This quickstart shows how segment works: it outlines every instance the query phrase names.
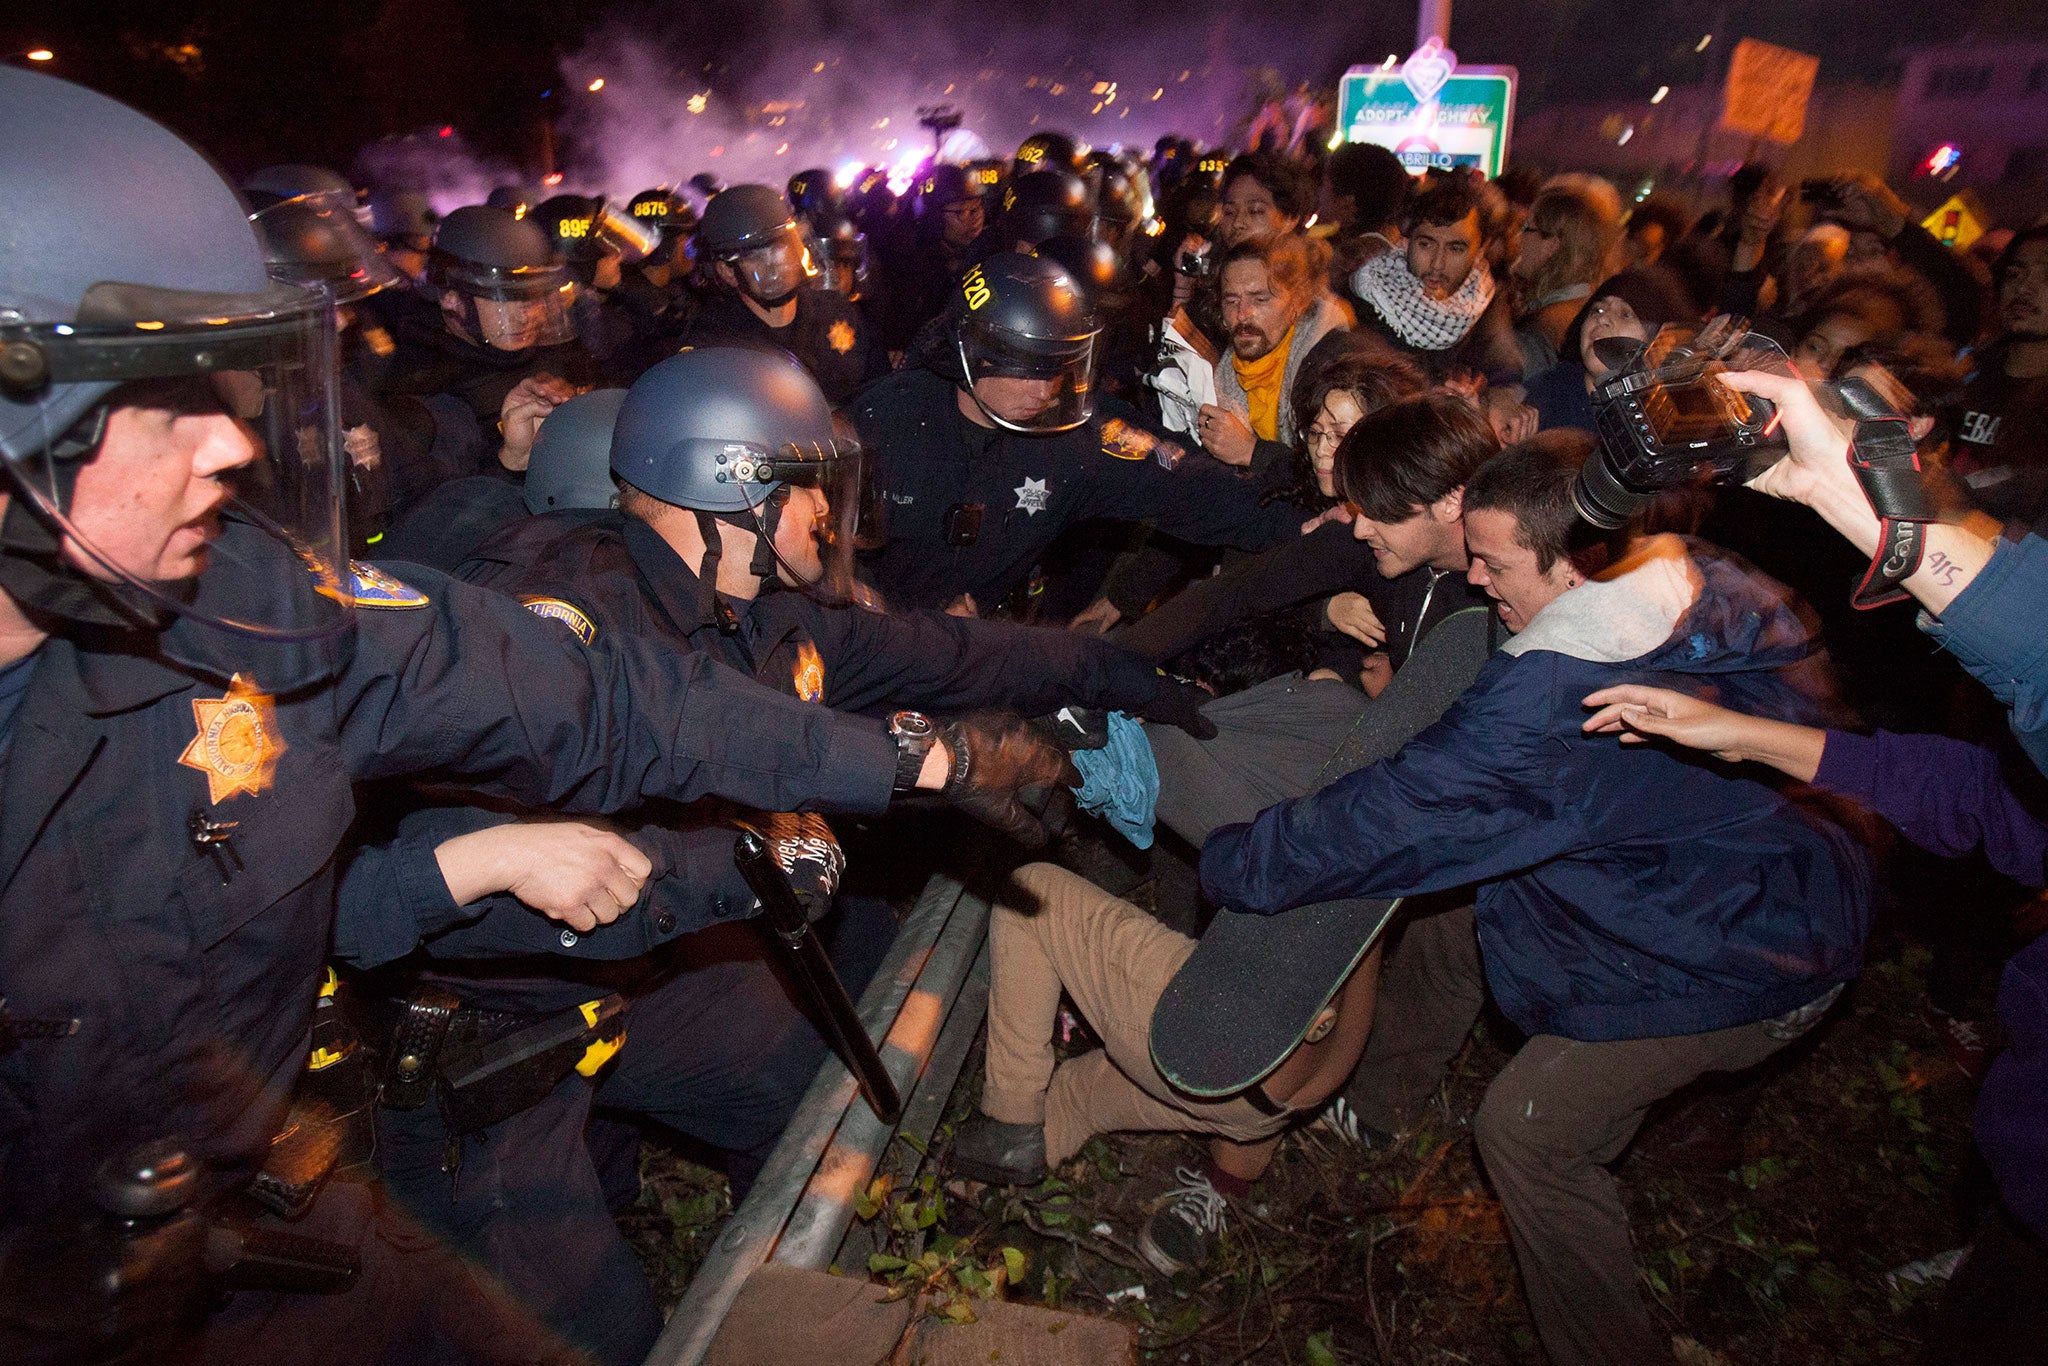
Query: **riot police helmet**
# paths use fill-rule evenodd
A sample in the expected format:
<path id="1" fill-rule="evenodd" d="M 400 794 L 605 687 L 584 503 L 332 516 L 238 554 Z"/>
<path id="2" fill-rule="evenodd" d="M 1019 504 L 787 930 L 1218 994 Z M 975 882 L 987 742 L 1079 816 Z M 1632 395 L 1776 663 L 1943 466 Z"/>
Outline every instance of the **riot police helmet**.
<path id="1" fill-rule="evenodd" d="M 821 220 L 841 210 L 844 203 L 844 193 L 829 170 L 816 167 L 797 172 L 787 183 L 787 198 L 796 216 L 816 226 Z"/>
<path id="2" fill-rule="evenodd" d="M 344 177 L 327 168 L 305 164 L 282 164 L 263 168 L 252 174 L 243 183 L 244 193 L 253 209 L 260 210 L 282 201 L 303 199 L 323 201 L 353 214 L 357 206 L 357 198 L 354 188 Z"/>
<path id="3" fill-rule="evenodd" d="M 1045 169 L 1018 176 L 1005 192 L 1003 212 L 1003 239 L 1008 243 L 1032 246 L 1055 235 L 1090 235 L 1094 226 L 1094 216 L 1086 183 L 1073 171 Z"/>
<path id="4" fill-rule="evenodd" d="M 859 531 L 862 497 L 862 463 L 859 442 L 836 427 L 829 403 L 810 374 L 789 354 L 766 348 L 718 346 L 686 349 L 647 370 L 627 392 L 612 432 L 610 469 L 624 484 L 663 503 L 694 511 L 708 551 L 700 576 L 708 592 L 716 579 L 718 521 L 754 532 L 757 538 L 751 569 L 761 579 L 776 577 L 831 602 L 851 600 L 853 544 Z M 801 508 L 802 521 L 783 526 L 790 509 Z"/>
<path id="5" fill-rule="evenodd" d="M 527 507 L 534 514 L 571 509 L 603 510 L 618 505 L 617 486 L 610 472 L 610 448 L 614 427 L 627 390 L 609 387 L 580 394 L 557 405 L 542 422 L 534 441 L 521 490 Z"/>
<path id="6" fill-rule="evenodd" d="M 440 292 L 443 314 L 457 334 L 495 349 L 513 351 L 565 342 L 575 335 L 569 310 L 574 286 L 566 268 L 555 257 L 548 237 L 532 215 L 520 220 L 506 210 L 478 205 L 455 209 L 437 228 L 427 266 L 427 282 Z"/>
<path id="7" fill-rule="evenodd" d="M 55 618 L 159 629 L 178 616 L 240 635 L 290 641 L 326 636 L 349 626 L 353 602 L 340 491 L 348 464 L 340 442 L 334 306 L 326 291 L 274 280 L 243 200 L 203 154 L 154 121 L 104 95 L 41 73 L 0 66 L 0 117 L 37 135 L 0 139 L 0 240 L 14 245 L 0 255 L 0 458 L 11 497 L 0 527 L 0 585 L 21 604 Z M 146 459 L 156 436 L 119 416 L 140 406 L 168 412 L 215 466 L 206 483 L 218 498 L 200 518 L 139 550 L 107 508 Z M 246 587 L 310 571 L 317 592 L 249 594 Z"/>
<path id="8" fill-rule="evenodd" d="M 277 280 L 328 287 L 338 303 L 354 303 L 382 289 L 404 284 L 407 277 L 391 262 L 353 214 L 325 195 L 282 199 L 250 216 L 261 238 L 270 274 Z"/>
<path id="9" fill-rule="evenodd" d="M 732 286 L 763 306 L 774 307 L 783 304 L 819 273 L 786 200 L 772 186 L 745 183 L 723 191 L 710 200 L 697 226 L 696 244 L 699 260 L 708 259 L 730 273 Z"/>
<path id="10" fill-rule="evenodd" d="M 1093 413 L 1092 374 L 1100 325 L 1084 291 L 1069 272 L 1053 260 L 1006 251 L 969 270 L 948 300 L 947 317 L 963 385 L 983 415 L 995 425 L 1014 432 L 1043 433 L 1069 430 L 1085 423 Z"/>
<path id="11" fill-rule="evenodd" d="M 519 184 L 506 184 L 492 188 L 484 201 L 487 206 L 506 210 L 516 217 L 524 217 L 548 196 L 528 186 Z"/>
<path id="12" fill-rule="evenodd" d="M 627 214 L 635 221 L 658 232 L 658 245 L 647 257 L 650 264 L 661 265 L 670 262 L 677 250 L 686 244 L 694 232 L 698 221 L 696 212 L 680 194 L 660 186 L 637 194 L 627 204 Z"/>
<path id="13" fill-rule="evenodd" d="M 1076 170 L 1080 161 L 1079 145 L 1071 136 L 1058 132 L 1042 132 L 1031 135 L 1020 144 L 1013 163 L 1013 172 L 1019 177 L 1041 169 Z"/>
<path id="14" fill-rule="evenodd" d="M 419 190 L 407 188 L 392 188 L 374 192 L 369 199 L 372 233 L 386 242 L 423 243 L 435 234 L 439 220 L 427 195 Z"/>

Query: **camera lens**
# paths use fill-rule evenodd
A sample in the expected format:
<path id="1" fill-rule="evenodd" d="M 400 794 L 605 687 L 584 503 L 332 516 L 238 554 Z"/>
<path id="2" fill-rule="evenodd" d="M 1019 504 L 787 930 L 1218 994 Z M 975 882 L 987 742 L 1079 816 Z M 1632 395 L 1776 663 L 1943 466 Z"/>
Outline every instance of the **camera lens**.
<path id="1" fill-rule="evenodd" d="M 1575 508 L 1583 520 L 1598 528 L 1610 530 L 1622 527 L 1653 500 L 1654 496 L 1630 488 L 1621 482 L 1611 467 L 1605 445 L 1600 445 L 1589 455 L 1574 483 L 1572 493 Z"/>

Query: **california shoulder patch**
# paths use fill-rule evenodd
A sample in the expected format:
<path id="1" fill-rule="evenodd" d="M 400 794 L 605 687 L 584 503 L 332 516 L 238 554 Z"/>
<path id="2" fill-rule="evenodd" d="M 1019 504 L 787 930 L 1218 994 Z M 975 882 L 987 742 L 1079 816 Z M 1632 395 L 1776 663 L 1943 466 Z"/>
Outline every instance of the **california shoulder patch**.
<path id="1" fill-rule="evenodd" d="M 592 644 L 597 633 L 594 624 L 586 614 L 568 602 L 550 597 L 533 596 L 521 598 L 522 604 L 534 614 L 564 624 L 585 645 Z"/>
<path id="2" fill-rule="evenodd" d="M 1104 453 L 1120 459 L 1142 462 L 1153 457 L 1160 442 L 1150 432 L 1117 418 L 1111 418 L 1103 423 L 1101 430 L 1101 442 Z"/>
<path id="3" fill-rule="evenodd" d="M 216 805 L 242 791 L 254 796 L 274 784 L 278 758 L 288 749 L 279 729 L 274 699 L 235 673 L 223 698 L 195 698 L 192 702 L 197 733 L 179 757 L 178 764 L 206 773 L 210 802 Z"/>
<path id="4" fill-rule="evenodd" d="M 425 594 L 370 565 L 351 560 L 350 565 L 355 606 L 376 609 L 408 609 L 428 606 L 430 600 Z"/>
<path id="5" fill-rule="evenodd" d="M 844 355 L 851 352 L 857 343 L 857 334 L 852 324 L 842 319 L 833 322 L 827 331 L 827 341 L 834 352 Z"/>

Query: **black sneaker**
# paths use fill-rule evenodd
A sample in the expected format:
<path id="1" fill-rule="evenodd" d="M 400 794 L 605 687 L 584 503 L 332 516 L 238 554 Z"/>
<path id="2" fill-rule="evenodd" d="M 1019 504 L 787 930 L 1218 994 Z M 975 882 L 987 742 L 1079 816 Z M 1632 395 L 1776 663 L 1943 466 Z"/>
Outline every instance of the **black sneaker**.
<path id="1" fill-rule="evenodd" d="M 1201 1171 L 1179 1166 L 1174 1175 L 1184 1184 L 1168 1192 L 1141 1232 L 1139 1247 L 1148 1264 L 1167 1276 L 1207 1265 L 1218 1252 L 1222 1232 L 1227 1225 L 1226 1199 Z"/>
<path id="2" fill-rule="evenodd" d="M 994 1185 L 1034 1185 L 1045 1179 L 1047 1168 L 1043 1124 L 1006 1123 L 978 1112 L 961 1125 L 950 1150 L 949 1165 L 952 1174 Z"/>

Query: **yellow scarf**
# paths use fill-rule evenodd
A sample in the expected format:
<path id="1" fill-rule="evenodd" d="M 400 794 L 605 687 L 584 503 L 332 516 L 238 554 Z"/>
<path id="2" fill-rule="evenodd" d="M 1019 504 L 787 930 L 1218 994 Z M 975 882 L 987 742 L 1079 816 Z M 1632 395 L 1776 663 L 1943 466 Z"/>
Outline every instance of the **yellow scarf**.
<path id="1" fill-rule="evenodd" d="M 1258 438 L 1269 441 L 1277 440 L 1278 421 L 1282 384 L 1295 329 L 1290 328 L 1283 341 L 1266 356 L 1256 361 L 1246 361 L 1233 354 L 1231 364 L 1248 400 L 1250 425 Z"/>

